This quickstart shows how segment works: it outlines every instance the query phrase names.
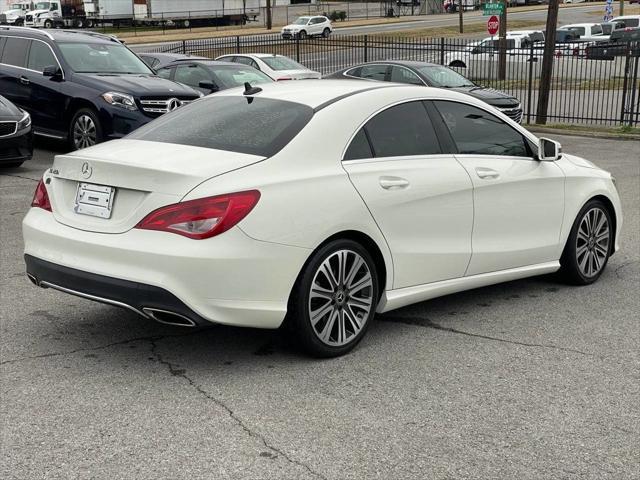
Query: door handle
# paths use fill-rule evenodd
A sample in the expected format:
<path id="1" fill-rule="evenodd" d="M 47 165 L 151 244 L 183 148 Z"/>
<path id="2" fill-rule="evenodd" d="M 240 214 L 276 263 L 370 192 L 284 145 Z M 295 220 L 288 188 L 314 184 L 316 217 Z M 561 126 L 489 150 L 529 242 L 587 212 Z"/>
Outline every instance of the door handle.
<path id="1" fill-rule="evenodd" d="M 30 84 L 30 80 L 26 77 L 25 76 L 21 76 L 19 79 L 19 82 L 24 85 L 28 85 Z"/>
<path id="2" fill-rule="evenodd" d="M 409 186 L 409 181 L 403 178 L 399 177 L 388 176 L 384 176 L 379 178 L 379 182 L 382 188 L 389 190 L 401 189 L 405 188 Z"/>
<path id="3" fill-rule="evenodd" d="M 479 178 L 484 179 L 495 179 L 500 177 L 499 172 L 489 168 L 480 167 L 476 167 L 476 172 Z"/>

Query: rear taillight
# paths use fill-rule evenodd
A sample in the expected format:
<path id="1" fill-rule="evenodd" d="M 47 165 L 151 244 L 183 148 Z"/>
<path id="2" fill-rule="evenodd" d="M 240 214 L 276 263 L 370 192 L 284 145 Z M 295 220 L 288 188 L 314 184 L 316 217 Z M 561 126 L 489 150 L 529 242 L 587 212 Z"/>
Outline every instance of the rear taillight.
<path id="1" fill-rule="evenodd" d="M 45 184 L 41 178 L 37 185 L 31 205 L 33 207 L 41 208 L 47 211 L 51 212 L 52 210 L 47 190 Z"/>
<path id="2" fill-rule="evenodd" d="M 278 78 L 277 81 L 280 81 L 293 80 L 293 78 L 285 77 L 281 78 Z"/>
<path id="3" fill-rule="evenodd" d="M 152 212 L 137 224 L 135 228 L 171 232 L 194 239 L 206 239 L 227 231 L 247 216 L 257 203 L 260 197 L 260 191 L 252 190 L 182 202 L 162 207 Z"/>

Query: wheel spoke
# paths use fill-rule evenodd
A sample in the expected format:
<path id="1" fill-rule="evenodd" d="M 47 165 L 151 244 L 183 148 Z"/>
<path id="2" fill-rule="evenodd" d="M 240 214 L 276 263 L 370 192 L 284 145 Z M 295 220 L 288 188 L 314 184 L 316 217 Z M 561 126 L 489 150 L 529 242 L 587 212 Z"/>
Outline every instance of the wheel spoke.
<path id="1" fill-rule="evenodd" d="M 338 282 L 334 275 L 328 262 L 329 261 L 326 261 L 321 265 L 320 270 L 327 279 L 331 285 L 332 289 L 336 289 L 338 285 Z"/>
<path id="2" fill-rule="evenodd" d="M 326 314 L 334 310 L 334 306 L 330 302 L 326 303 L 326 304 L 311 312 L 311 322 L 314 327 Z"/>
<path id="3" fill-rule="evenodd" d="M 352 294 L 357 292 L 367 287 L 372 285 L 372 279 L 370 274 L 368 270 L 363 278 L 359 280 L 356 284 L 351 287 L 350 286 L 350 291 Z"/>
<path id="4" fill-rule="evenodd" d="M 585 244 L 576 250 L 576 255 L 578 259 L 583 253 L 587 251 L 589 245 Z"/>
<path id="5" fill-rule="evenodd" d="M 357 333 L 362 327 L 361 323 L 358 317 L 352 310 L 350 305 L 349 304 L 347 308 L 345 311 L 350 321 L 353 326 L 354 334 L 358 334 Z"/>
<path id="6" fill-rule="evenodd" d="M 334 309 L 331 314 L 322 331 L 319 335 L 320 339 L 326 343 L 330 343 L 331 332 L 332 332 L 335 322 L 335 321 L 339 315 L 338 309 Z"/>
<path id="7" fill-rule="evenodd" d="M 360 269 L 364 262 L 362 258 L 358 256 L 354 261 L 348 274 L 345 280 L 345 284 L 347 288 L 351 288 L 354 279 L 357 273 Z"/>
<path id="8" fill-rule="evenodd" d="M 370 308 L 371 304 L 371 299 L 369 298 L 360 298 L 351 296 L 347 302 L 348 305 L 353 306 L 354 306 L 368 310 Z"/>
<path id="9" fill-rule="evenodd" d="M 310 298 L 312 299 L 315 298 L 319 298 L 323 299 L 332 300 L 333 298 L 333 291 L 324 288 L 316 284 L 312 289 Z"/>

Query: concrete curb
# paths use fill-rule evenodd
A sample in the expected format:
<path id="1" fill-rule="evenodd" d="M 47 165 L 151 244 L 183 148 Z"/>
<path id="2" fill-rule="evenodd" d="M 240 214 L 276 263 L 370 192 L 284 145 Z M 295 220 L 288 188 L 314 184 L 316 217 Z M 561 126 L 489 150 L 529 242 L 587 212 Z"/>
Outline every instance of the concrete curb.
<path id="1" fill-rule="evenodd" d="M 640 141 L 640 134 L 630 133 L 620 133 L 605 131 L 592 130 L 588 131 L 584 130 L 574 130 L 562 128 L 543 127 L 524 125 L 527 129 L 533 133 L 540 134 L 561 135 L 607 139 Z"/>

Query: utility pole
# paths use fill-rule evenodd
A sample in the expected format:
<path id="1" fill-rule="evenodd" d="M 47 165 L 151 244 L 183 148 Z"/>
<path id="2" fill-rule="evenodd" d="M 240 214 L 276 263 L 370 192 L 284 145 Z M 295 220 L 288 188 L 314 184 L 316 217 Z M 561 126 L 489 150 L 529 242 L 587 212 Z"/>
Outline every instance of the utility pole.
<path id="1" fill-rule="evenodd" d="M 498 43 L 499 49 L 499 55 L 498 76 L 499 80 L 506 80 L 506 55 L 507 43 L 506 39 L 507 25 L 507 0 L 502 0 L 503 6 L 503 11 L 500 17 L 499 34 L 499 39 Z"/>
<path id="2" fill-rule="evenodd" d="M 624 0 L 620 0 L 619 15 L 620 16 L 624 15 Z"/>
<path id="3" fill-rule="evenodd" d="M 271 0 L 266 0 L 266 21 L 267 25 L 266 26 L 267 30 L 271 30 L 272 28 L 272 19 L 271 4 Z"/>
<path id="4" fill-rule="evenodd" d="M 459 33 L 464 33 L 463 30 L 463 8 L 464 10 L 463 4 L 463 0 L 459 0 Z"/>
<path id="5" fill-rule="evenodd" d="M 559 6 L 559 0 L 549 0 L 549 4 L 545 35 L 545 41 L 541 73 L 536 119 L 536 124 L 546 124 L 552 75 L 553 67 L 555 41 Z"/>

